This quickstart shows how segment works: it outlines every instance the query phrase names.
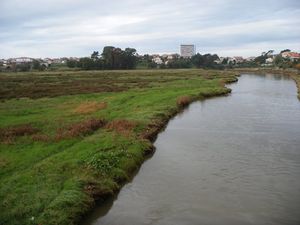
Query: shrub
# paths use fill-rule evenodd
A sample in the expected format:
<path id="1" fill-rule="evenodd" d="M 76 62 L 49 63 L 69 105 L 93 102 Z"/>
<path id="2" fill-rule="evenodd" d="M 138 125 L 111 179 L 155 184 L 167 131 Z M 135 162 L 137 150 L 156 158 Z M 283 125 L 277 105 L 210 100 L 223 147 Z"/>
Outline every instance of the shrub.
<path id="1" fill-rule="evenodd" d="M 179 107 L 181 107 L 181 108 L 186 106 L 190 104 L 192 100 L 191 97 L 187 96 L 181 96 L 179 97 L 178 97 L 176 102 Z"/>

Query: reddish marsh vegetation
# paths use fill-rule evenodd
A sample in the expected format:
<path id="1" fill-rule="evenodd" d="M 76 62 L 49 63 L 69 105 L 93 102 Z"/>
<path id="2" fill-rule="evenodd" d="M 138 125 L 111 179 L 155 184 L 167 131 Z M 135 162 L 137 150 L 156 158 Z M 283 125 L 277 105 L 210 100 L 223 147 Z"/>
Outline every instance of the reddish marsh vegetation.
<path id="1" fill-rule="evenodd" d="M 30 124 L 22 124 L 24 125 L 12 126 L 14 127 L 1 128 L 0 131 L 0 141 L 3 143 L 12 143 L 16 137 L 24 136 L 27 135 L 31 135 L 39 131 L 38 130 L 38 129 L 31 126 L 33 125 Z"/>
<path id="2" fill-rule="evenodd" d="M 76 137 L 83 136 L 93 133 L 93 132 L 102 127 L 105 125 L 105 121 L 102 119 L 97 119 L 93 118 L 91 119 L 85 120 L 71 125 L 66 129 L 63 128 L 58 130 L 55 139 L 56 140 L 58 141 L 63 139 Z"/>
<path id="3" fill-rule="evenodd" d="M 118 133 L 122 134 L 126 136 L 130 134 L 136 126 L 137 125 L 136 122 L 125 120 L 114 120 L 106 125 L 106 127 L 107 129 L 116 131 Z"/>
<path id="4" fill-rule="evenodd" d="M 107 107 L 107 103 L 105 102 L 101 102 L 92 101 L 88 102 L 85 102 L 80 104 L 74 111 L 75 113 L 82 114 L 87 114 L 95 112 L 99 110 L 105 109 Z"/>
<path id="5" fill-rule="evenodd" d="M 192 98 L 189 96 L 181 96 L 179 97 L 178 97 L 176 102 L 179 107 L 184 107 L 188 105 L 192 102 Z"/>

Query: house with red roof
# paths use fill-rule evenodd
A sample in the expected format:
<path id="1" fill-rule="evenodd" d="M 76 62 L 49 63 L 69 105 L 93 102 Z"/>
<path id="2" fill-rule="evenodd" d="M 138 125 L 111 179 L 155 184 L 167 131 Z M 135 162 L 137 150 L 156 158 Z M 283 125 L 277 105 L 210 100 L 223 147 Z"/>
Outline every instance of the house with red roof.
<path id="1" fill-rule="evenodd" d="M 288 58 L 292 60 L 293 61 L 300 59 L 300 54 L 296 52 L 291 52 L 287 51 L 282 53 L 281 52 L 281 56 L 284 58 Z"/>

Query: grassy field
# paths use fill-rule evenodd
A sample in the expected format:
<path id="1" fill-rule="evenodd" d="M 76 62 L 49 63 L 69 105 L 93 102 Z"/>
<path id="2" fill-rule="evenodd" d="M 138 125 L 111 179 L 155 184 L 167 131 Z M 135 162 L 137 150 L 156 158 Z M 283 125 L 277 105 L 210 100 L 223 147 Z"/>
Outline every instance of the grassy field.
<path id="1" fill-rule="evenodd" d="M 58 72 L 26 73 L 14 73 L 0 74 L 0 186 L 0 224 L 6 225 L 19 224 L 77 224 L 80 220 L 93 206 L 96 199 L 104 199 L 118 190 L 122 181 L 126 180 L 131 173 L 138 168 L 143 161 L 145 154 L 150 153 L 152 149 L 152 140 L 168 119 L 192 101 L 207 97 L 225 94 L 231 91 L 224 87 L 224 83 L 237 80 L 233 72 L 200 70 L 193 70 L 161 70 Z"/>

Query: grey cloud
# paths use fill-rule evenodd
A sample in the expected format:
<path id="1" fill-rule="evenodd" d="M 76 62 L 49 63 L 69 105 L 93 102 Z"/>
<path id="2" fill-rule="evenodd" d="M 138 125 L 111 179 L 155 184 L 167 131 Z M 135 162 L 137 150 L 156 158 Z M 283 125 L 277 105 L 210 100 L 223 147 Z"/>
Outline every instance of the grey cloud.
<path id="1" fill-rule="evenodd" d="M 61 0 L 45 1 L 29 0 L 25 1 L 17 0 L 0 0 L 0 58 L 25 55 L 34 57 L 57 56 L 82 56 L 87 55 L 94 49 L 100 50 L 104 45 L 113 45 L 123 47 L 131 46 L 136 48 L 141 53 L 149 53 L 178 52 L 179 43 L 195 43 L 199 52 L 210 51 L 217 53 L 247 55 L 258 53 L 267 48 L 278 49 L 287 47 L 300 51 L 300 20 L 299 16 L 300 10 L 299 1 L 293 0 L 282 1 L 278 0 L 253 1 L 239 0 L 219 0 L 203 1 L 199 0 L 181 1 L 177 0 L 163 1 L 154 0 L 150 1 L 142 0 L 107 1 Z"/>

